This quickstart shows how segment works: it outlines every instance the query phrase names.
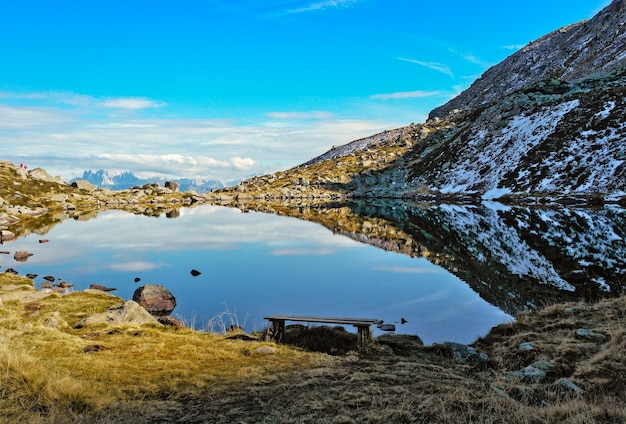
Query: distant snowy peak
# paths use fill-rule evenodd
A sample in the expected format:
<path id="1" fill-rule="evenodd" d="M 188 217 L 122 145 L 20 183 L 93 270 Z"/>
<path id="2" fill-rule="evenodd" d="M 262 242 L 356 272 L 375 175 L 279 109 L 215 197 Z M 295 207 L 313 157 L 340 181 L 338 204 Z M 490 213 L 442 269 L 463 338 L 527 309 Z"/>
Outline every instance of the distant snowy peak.
<path id="1" fill-rule="evenodd" d="M 522 49 L 488 70 L 465 91 L 444 105 L 433 110 L 430 114 L 430 118 L 438 117 L 442 118 L 455 109 L 466 109 L 483 105 L 519 90 L 532 83 L 542 79 L 556 79 L 568 81 L 586 77 L 599 72 L 607 72 L 626 62 L 626 0 L 615 0 L 590 20 L 564 27 L 530 43 Z"/>
<path id="2" fill-rule="evenodd" d="M 81 178 L 77 179 L 85 180 L 101 188 L 107 188 L 116 189 L 129 188 L 142 183 L 140 179 L 130 172 L 126 171 L 122 172 L 111 171 L 100 169 L 98 170 L 85 170 Z"/>
<path id="3" fill-rule="evenodd" d="M 197 192 L 205 192 L 225 187 L 221 181 L 212 179 L 173 179 L 162 176 L 155 176 L 150 178 L 144 179 L 139 178 L 131 172 L 127 171 L 122 172 L 99 169 L 100 170 L 85 170 L 81 178 L 72 179 L 69 183 L 79 180 L 85 180 L 95 185 L 100 188 L 107 188 L 113 190 L 121 190 L 150 183 L 164 184 L 167 180 L 177 182 L 181 191 L 188 191 L 193 190 Z"/>

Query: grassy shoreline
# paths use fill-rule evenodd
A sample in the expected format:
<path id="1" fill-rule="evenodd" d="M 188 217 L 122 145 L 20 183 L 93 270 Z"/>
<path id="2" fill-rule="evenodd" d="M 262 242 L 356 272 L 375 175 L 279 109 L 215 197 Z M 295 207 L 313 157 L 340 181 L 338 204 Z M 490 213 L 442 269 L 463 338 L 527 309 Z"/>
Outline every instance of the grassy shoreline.
<path id="1" fill-rule="evenodd" d="M 498 326 L 472 346 L 489 356 L 489 361 L 480 366 L 459 362 L 449 347 L 442 345 L 422 346 L 416 343 L 380 341 L 366 354 L 349 353 L 338 357 L 272 343 L 229 339 L 223 335 L 155 325 L 133 326 L 129 325 L 74 328 L 76 322 L 122 301 L 108 294 L 76 292 L 64 295 L 54 294 L 31 302 L 5 301 L 0 308 L 0 416 L 4 422 L 56 423 L 75 422 L 361 422 L 576 422 L 626 422 L 626 407 L 622 399 L 626 391 L 626 298 L 622 297 L 591 304 L 578 303 L 554 305 L 538 311 L 519 314 L 515 322 Z M 30 279 L 4 273 L 0 274 L 0 294 L 34 290 Z M 552 364 L 543 381 L 511 376 L 515 372 L 541 360 Z M 587 329 L 600 336 L 594 339 L 577 336 L 578 329 Z M 568 388 L 558 383 L 564 378 L 578 389 Z M 534 347 L 529 350 L 519 347 L 529 343 Z"/>

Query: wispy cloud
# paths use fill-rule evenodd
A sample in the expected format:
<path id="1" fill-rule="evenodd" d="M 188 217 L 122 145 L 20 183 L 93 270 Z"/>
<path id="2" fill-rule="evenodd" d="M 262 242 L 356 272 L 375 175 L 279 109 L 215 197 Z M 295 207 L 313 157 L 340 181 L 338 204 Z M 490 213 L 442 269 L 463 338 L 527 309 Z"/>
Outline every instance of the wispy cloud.
<path id="1" fill-rule="evenodd" d="M 164 103 L 151 100 L 143 98 L 118 98 L 114 99 L 108 99 L 103 101 L 102 103 L 104 107 L 111 108 L 128 109 L 132 110 L 152 108 L 161 107 L 165 105 Z"/>
<path id="2" fill-rule="evenodd" d="M 424 61 L 417 60 L 401 57 L 397 57 L 398 60 L 419 65 L 436 71 L 442 73 L 451 77 L 454 77 L 453 73 L 449 66 L 441 63 L 436 62 Z"/>
<path id="3" fill-rule="evenodd" d="M 323 10 L 323 9 L 332 8 L 346 7 L 357 3 L 363 0 L 326 0 L 324 1 L 314 2 L 302 7 L 292 8 L 285 11 L 285 14 L 292 14 Z"/>
<path id="4" fill-rule="evenodd" d="M 274 119 L 292 120 L 305 119 L 331 119 L 335 116 L 331 113 L 322 111 L 298 112 L 280 112 L 271 112 L 266 114 L 267 117 Z"/>
<path id="5" fill-rule="evenodd" d="M 34 101 L 41 105 L 47 105 L 52 104 L 56 105 L 61 104 L 84 107 L 135 110 L 153 108 L 166 106 L 166 103 L 141 97 L 102 98 L 89 96 L 66 92 L 55 91 L 47 92 L 20 93 L 14 92 L 0 92 L 0 99 L 16 100 L 25 104 L 29 104 Z"/>
<path id="6" fill-rule="evenodd" d="M 479 66 L 482 68 L 486 69 L 492 66 L 493 65 L 489 63 L 484 61 L 477 57 L 471 54 L 462 54 L 461 57 L 467 61 L 474 64 Z"/>
<path id="7" fill-rule="evenodd" d="M 384 100 L 406 99 L 409 98 L 422 98 L 436 96 L 443 94 L 439 91 L 426 91 L 418 90 L 416 91 L 398 92 L 392 93 L 378 94 L 370 96 L 371 99 Z"/>
<path id="8" fill-rule="evenodd" d="M 526 46 L 522 44 L 513 44 L 509 45 L 506 45 L 502 46 L 502 48 L 508 50 L 512 50 L 516 51 L 521 49 Z"/>

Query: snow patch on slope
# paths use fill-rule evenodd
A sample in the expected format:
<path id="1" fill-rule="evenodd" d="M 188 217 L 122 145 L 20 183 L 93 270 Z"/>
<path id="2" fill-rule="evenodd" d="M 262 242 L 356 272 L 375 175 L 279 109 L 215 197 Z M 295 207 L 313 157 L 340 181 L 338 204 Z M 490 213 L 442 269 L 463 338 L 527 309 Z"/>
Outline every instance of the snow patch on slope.
<path id="1" fill-rule="evenodd" d="M 484 191 L 488 193 L 485 198 L 492 199 L 510 192 L 510 189 L 500 186 L 503 176 L 517 168 L 531 149 L 543 142 L 555 129 L 564 116 L 578 106 L 580 102 L 576 99 L 571 101 L 548 107 L 534 114 L 515 116 L 507 126 L 494 135 L 489 143 L 480 142 L 486 138 L 485 129 L 480 129 L 470 136 L 471 141 L 467 143 L 461 156 L 462 161 L 454 165 L 446 175 L 446 183 L 438 189 L 441 193 L 449 193 Z"/>

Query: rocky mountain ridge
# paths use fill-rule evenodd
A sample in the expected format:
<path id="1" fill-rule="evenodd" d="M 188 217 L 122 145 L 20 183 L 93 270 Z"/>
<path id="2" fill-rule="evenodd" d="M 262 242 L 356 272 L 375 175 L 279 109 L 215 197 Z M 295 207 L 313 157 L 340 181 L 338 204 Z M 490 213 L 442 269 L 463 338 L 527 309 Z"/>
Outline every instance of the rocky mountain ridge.
<path id="1" fill-rule="evenodd" d="M 567 26 L 550 33 L 534 41 L 487 71 L 465 91 L 444 105 L 433 110 L 429 116 L 443 118 L 455 109 L 463 110 L 483 105 L 520 90 L 536 81 L 553 79 L 569 81 L 584 78 L 597 73 L 610 71 L 626 59 L 626 0 L 614 0 L 610 5 L 601 11 L 591 19 Z"/>
<path id="2" fill-rule="evenodd" d="M 299 199 L 395 198 L 410 199 L 497 199 L 510 202 L 531 202 L 542 201 L 577 202 L 626 201 L 626 147 L 623 142 L 626 137 L 626 0 L 616 0 L 590 20 L 564 28 L 543 37 L 489 70 L 467 91 L 440 109 L 435 109 L 429 121 L 388 131 L 341 146 L 290 170 L 250 179 L 217 194 L 218 198 Z"/>

